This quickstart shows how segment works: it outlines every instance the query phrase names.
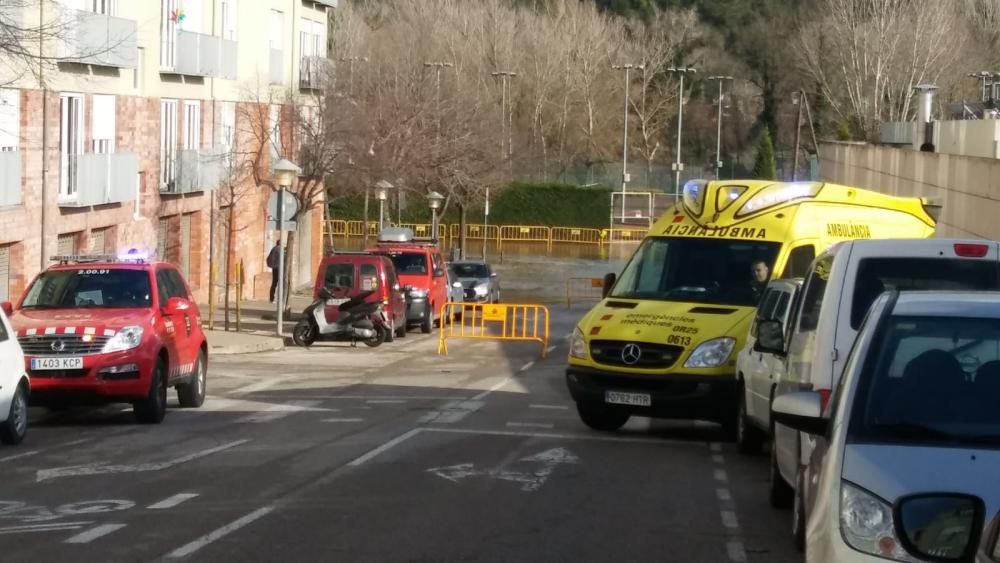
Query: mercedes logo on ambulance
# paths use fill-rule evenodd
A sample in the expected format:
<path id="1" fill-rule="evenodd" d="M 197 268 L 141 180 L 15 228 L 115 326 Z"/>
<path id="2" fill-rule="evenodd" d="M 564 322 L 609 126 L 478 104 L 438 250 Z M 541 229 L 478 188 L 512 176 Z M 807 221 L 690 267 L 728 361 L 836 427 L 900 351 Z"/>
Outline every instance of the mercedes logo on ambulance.
<path id="1" fill-rule="evenodd" d="M 622 361 L 628 365 L 635 365 L 641 358 L 641 349 L 638 344 L 628 343 L 622 350 Z"/>
<path id="2" fill-rule="evenodd" d="M 53 341 L 50 345 L 52 351 L 57 352 L 63 352 L 66 348 L 66 344 L 64 340 L 60 339 Z"/>

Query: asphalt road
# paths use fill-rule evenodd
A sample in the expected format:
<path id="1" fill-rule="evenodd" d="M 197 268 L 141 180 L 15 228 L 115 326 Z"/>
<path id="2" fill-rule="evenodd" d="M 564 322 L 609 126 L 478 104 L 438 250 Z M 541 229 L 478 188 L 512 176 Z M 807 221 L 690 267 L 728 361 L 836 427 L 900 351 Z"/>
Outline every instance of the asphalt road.
<path id="1" fill-rule="evenodd" d="M 33 413 L 29 436 L 23 446 L 0 449 L 0 559 L 5 562 L 209 561 L 214 562 L 317 561 L 437 562 L 470 561 L 580 561 L 801 562 L 790 540 L 790 513 L 770 509 L 766 499 L 766 457 L 742 458 L 712 424 L 634 419 L 618 434 L 592 432 L 578 421 L 563 382 L 567 335 L 577 312 L 554 311 L 552 351 L 543 361 L 538 345 L 453 341 L 447 358 L 436 354 L 436 340 L 417 333 L 374 350 L 340 344 L 210 360 L 209 397 L 201 410 L 172 409 L 161 426 L 136 426 L 129 408 Z"/>

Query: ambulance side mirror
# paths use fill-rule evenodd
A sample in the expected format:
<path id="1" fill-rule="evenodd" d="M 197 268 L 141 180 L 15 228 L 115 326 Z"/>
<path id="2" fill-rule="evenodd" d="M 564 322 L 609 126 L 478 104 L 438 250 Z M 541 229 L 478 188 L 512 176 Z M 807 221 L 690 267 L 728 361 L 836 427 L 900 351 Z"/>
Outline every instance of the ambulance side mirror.
<path id="1" fill-rule="evenodd" d="M 602 289 L 602 298 L 606 298 L 615 282 L 616 282 L 616 273 L 609 273 L 604 276 L 603 280 Z"/>
<path id="2" fill-rule="evenodd" d="M 11 302 L 4 302 L 0 304 L 0 308 L 9 319 L 13 314 L 13 306 Z"/>

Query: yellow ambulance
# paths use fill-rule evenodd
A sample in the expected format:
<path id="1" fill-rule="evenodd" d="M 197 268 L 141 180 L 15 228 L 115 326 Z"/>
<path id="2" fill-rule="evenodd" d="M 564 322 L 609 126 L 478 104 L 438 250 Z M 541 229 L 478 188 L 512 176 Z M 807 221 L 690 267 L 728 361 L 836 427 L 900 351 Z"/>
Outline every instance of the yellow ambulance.
<path id="1" fill-rule="evenodd" d="M 684 184 L 680 200 L 655 223 L 618 278 L 612 273 L 605 278 L 604 299 L 580 320 L 571 337 L 566 380 L 582 421 L 593 429 L 612 431 L 622 427 L 632 415 L 716 421 L 733 430 L 736 409 L 736 358 L 748 334 L 759 294 L 769 279 L 802 277 L 817 254 L 839 241 L 876 238 L 924 238 L 934 236 L 938 207 L 921 198 L 902 198 L 841 185 L 814 182 L 716 181 L 693 180 Z"/>

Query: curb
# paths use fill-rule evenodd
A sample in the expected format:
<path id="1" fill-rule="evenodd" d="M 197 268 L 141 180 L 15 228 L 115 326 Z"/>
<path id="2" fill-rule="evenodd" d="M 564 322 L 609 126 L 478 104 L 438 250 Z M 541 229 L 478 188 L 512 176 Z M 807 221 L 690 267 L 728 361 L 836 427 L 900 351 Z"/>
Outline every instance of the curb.
<path id="1" fill-rule="evenodd" d="M 281 351 L 285 349 L 284 342 L 280 339 L 274 338 L 270 338 L 266 340 L 254 343 L 211 346 L 209 351 L 210 355 L 231 355 L 248 354 L 275 351 Z"/>

